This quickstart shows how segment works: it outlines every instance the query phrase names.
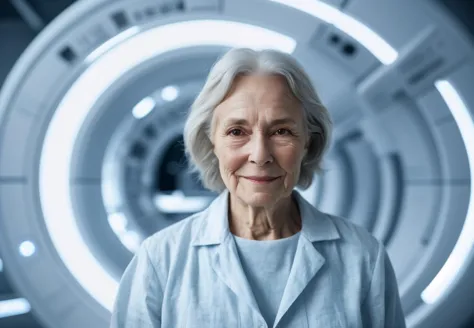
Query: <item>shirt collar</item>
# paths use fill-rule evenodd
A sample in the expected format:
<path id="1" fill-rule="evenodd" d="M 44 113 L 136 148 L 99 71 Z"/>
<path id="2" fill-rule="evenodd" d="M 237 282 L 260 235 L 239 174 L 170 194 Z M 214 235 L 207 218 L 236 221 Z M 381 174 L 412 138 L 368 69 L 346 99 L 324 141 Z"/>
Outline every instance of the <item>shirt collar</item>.
<path id="1" fill-rule="evenodd" d="M 202 222 L 193 239 L 192 245 L 196 246 L 213 245 L 222 243 L 231 233 L 229 228 L 228 219 L 228 207 L 229 191 L 226 189 L 211 203 L 207 209 L 202 212 Z M 329 215 L 318 210 L 305 199 L 297 190 L 293 190 L 293 194 L 299 208 L 302 219 L 302 227 L 301 234 L 305 236 L 311 242 L 340 239 L 340 236 L 336 227 Z"/>

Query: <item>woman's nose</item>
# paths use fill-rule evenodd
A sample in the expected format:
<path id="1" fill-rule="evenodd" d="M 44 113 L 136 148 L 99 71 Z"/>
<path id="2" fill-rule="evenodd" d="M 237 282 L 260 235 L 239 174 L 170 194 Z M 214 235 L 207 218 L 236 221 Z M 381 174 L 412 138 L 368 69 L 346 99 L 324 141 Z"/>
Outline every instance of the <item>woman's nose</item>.
<path id="1" fill-rule="evenodd" d="M 273 158 L 271 148 L 265 136 L 257 135 L 258 136 L 253 136 L 251 141 L 250 150 L 249 161 L 259 166 L 263 166 L 264 164 L 273 162 Z"/>

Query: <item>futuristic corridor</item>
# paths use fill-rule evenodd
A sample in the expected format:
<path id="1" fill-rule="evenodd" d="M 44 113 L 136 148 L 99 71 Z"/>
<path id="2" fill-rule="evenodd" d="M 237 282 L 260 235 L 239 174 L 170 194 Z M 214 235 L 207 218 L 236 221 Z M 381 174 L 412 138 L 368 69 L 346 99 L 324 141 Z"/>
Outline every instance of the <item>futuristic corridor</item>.
<path id="1" fill-rule="evenodd" d="M 332 146 L 325 161 L 325 169 L 303 195 L 320 210 L 348 218 L 364 227 L 385 244 L 397 276 L 402 303 L 408 327 L 433 328 L 474 328 L 474 0 L 23 0 L 0 0 L 0 328 L 107 328 L 120 277 L 144 238 L 206 207 L 217 195 L 204 189 L 188 171 L 183 149 L 182 129 L 188 108 L 198 93 L 214 61 L 231 47 L 272 48 L 293 54 L 307 70 L 334 122 Z"/>

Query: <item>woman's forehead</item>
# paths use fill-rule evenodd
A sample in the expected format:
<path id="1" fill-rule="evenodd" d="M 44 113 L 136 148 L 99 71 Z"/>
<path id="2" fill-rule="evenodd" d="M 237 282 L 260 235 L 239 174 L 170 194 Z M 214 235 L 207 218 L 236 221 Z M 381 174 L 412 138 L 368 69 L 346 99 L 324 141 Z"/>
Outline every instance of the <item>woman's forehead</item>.
<path id="1" fill-rule="evenodd" d="M 266 99 L 270 101 L 294 101 L 296 100 L 291 90 L 285 77 L 277 74 L 253 74 L 251 75 L 244 75 L 236 77 L 225 100 L 229 98 L 239 98 L 242 96 L 247 96 L 243 99 L 248 99 L 249 95 L 258 98 Z"/>
<path id="2" fill-rule="evenodd" d="M 245 120 L 248 122 L 257 121 L 264 121 L 269 123 L 276 120 L 292 118 L 298 122 L 302 114 L 300 103 L 293 95 L 284 77 L 275 75 L 246 75 L 238 77 L 226 98 L 217 106 L 214 112 L 214 120 L 220 125 L 227 125 L 232 124 L 237 121 L 241 122 Z"/>
<path id="3" fill-rule="evenodd" d="M 258 109 L 262 110 L 263 108 L 278 112 L 283 109 L 299 107 L 300 102 L 293 94 L 283 77 L 281 79 L 270 81 L 275 77 L 269 77 L 263 78 L 259 76 L 252 76 L 248 77 L 243 77 L 237 81 L 225 98 L 221 102 L 216 109 L 220 109 L 226 112 L 233 111 L 239 111 L 253 109 Z M 242 79 L 247 78 L 247 80 Z"/>
<path id="4" fill-rule="evenodd" d="M 286 105 L 282 103 L 272 105 L 258 106 L 249 105 L 245 102 L 234 102 L 225 107 L 217 108 L 214 114 L 214 120 L 219 126 L 224 127 L 235 125 L 251 125 L 255 123 L 269 125 L 285 124 L 296 125 L 302 121 L 302 111 L 298 103 L 290 103 Z"/>

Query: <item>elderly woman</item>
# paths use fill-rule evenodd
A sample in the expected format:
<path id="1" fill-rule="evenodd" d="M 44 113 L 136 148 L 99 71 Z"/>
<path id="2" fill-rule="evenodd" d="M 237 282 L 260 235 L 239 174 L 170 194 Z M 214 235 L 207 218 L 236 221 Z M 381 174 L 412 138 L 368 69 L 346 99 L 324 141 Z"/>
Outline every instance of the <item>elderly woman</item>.
<path id="1" fill-rule="evenodd" d="M 305 72 L 291 56 L 271 50 L 232 49 L 214 65 L 202 90 L 191 108 L 184 130 L 186 153 L 206 188 L 221 193 L 207 208 L 157 233 L 145 240 L 123 275 L 112 317 L 111 327 L 141 328 L 152 327 L 243 327 L 325 327 L 405 327 L 395 274 L 383 245 L 367 232 L 343 218 L 323 213 L 307 202 L 295 188 L 308 189 L 315 173 L 320 172 L 322 158 L 329 145 L 331 129 L 330 118 Z"/>

